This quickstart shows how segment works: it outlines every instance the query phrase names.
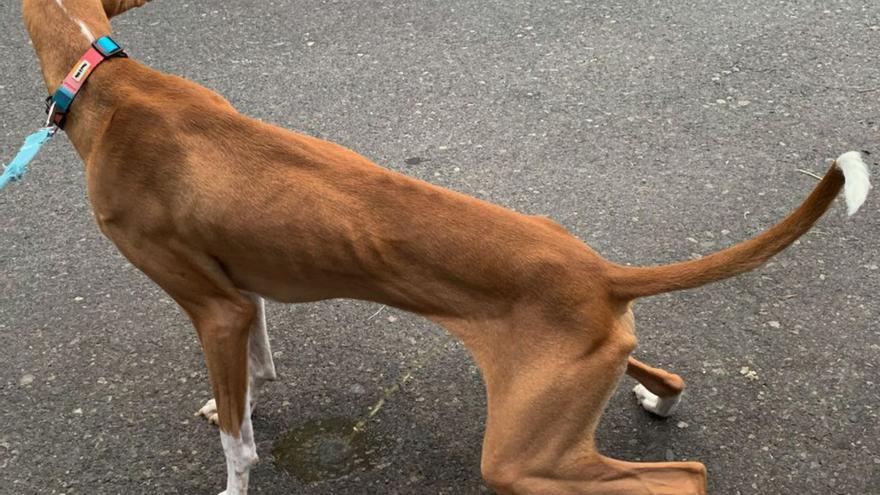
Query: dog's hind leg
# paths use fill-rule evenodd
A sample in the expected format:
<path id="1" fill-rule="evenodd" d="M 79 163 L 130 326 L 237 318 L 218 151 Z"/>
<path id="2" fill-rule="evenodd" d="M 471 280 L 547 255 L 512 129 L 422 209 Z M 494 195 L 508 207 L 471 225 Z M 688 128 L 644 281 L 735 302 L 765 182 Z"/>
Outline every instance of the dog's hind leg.
<path id="1" fill-rule="evenodd" d="M 255 304 L 257 313 L 249 331 L 248 359 L 249 379 L 249 390 L 251 394 L 251 412 L 255 410 L 260 391 L 266 381 L 273 381 L 277 378 L 267 330 L 267 321 L 265 309 L 265 302 L 263 298 L 254 294 L 245 293 Z M 219 416 L 217 411 L 216 400 L 212 397 L 195 415 L 205 417 L 212 424 L 219 424 Z"/>
<path id="2" fill-rule="evenodd" d="M 635 347 L 631 317 L 621 317 L 598 302 L 569 314 L 557 317 L 543 308 L 520 309 L 502 321 L 473 323 L 473 328 L 456 328 L 455 323 L 445 325 L 462 338 L 482 370 L 487 390 L 488 411 L 481 465 L 486 484 L 500 495 L 706 495 L 706 469 L 697 462 L 634 463 L 615 460 L 601 455 L 595 445 L 594 434 L 604 408 L 627 366 L 628 357 Z"/>
<path id="3" fill-rule="evenodd" d="M 629 356 L 626 373 L 640 383 L 633 390 L 639 402 L 645 410 L 662 417 L 668 417 L 674 412 L 680 402 L 684 387 L 684 381 L 680 376 L 658 368 L 654 368 Z"/>

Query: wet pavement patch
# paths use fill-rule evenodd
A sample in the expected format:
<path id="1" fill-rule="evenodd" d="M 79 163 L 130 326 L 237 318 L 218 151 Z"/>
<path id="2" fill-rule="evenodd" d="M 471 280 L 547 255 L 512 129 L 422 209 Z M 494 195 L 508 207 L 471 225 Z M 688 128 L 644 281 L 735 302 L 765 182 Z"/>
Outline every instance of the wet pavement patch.
<path id="1" fill-rule="evenodd" d="M 288 472 L 303 482 L 307 483 L 335 479 L 346 475 L 357 470 L 369 469 L 371 465 L 370 456 L 373 452 L 368 446 L 368 433 L 362 429 L 357 427 L 358 421 L 348 418 L 326 418 L 309 422 L 290 430 L 276 443 L 272 450 L 276 466 Z"/>
<path id="2" fill-rule="evenodd" d="M 448 335 L 433 344 L 419 357 L 413 362 L 409 370 L 405 371 L 394 384 L 383 390 L 378 399 L 362 417 L 354 419 L 341 417 L 334 417 L 315 420 L 289 430 L 275 445 L 272 451 L 276 466 L 288 472 L 303 482 L 307 483 L 334 479 L 342 477 L 357 470 L 369 469 L 372 465 L 370 457 L 376 450 L 369 447 L 371 440 L 368 427 L 371 421 L 383 408 L 388 401 L 433 357 L 444 350 L 451 339 Z"/>

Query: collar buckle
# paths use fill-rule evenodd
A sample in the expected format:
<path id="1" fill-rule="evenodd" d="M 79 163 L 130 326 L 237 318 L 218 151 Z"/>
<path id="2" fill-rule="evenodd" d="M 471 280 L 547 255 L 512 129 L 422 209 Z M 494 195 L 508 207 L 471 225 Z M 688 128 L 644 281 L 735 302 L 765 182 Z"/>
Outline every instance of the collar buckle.
<path id="1" fill-rule="evenodd" d="M 104 58 L 110 58 L 116 56 L 126 56 L 123 50 L 124 49 L 108 36 L 103 36 L 91 44 Z"/>

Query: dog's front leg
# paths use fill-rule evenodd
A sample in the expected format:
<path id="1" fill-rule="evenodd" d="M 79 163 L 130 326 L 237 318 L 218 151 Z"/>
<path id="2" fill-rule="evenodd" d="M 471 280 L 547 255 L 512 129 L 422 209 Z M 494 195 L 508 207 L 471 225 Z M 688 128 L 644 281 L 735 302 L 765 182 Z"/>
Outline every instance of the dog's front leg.
<path id="1" fill-rule="evenodd" d="M 249 331 L 249 350 L 248 361 L 251 398 L 252 409 L 255 406 L 260 390 L 266 381 L 274 381 L 277 377 L 271 349 L 268 335 L 265 302 L 262 297 L 252 294 L 247 294 L 256 306 L 257 316 Z"/>
<path id="2" fill-rule="evenodd" d="M 265 309 L 265 302 L 262 297 L 249 293 L 245 293 L 255 304 L 257 311 L 257 315 L 249 330 L 248 364 L 249 374 L 249 385 L 251 412 L 255 410 L 260 391 L 267 381 L 273 381 L 277 378 L 267 330 L 267 321 Z M 203 416 L 212 424 L 219 424 L 219 418 L 216 401 L 213 397 L 195 414 L 199 416 Z"/>
<path id="3" fill-rule="evenodd" d="M 258 317 L 259 309 L 252 299 L 238 291 L 216 260 L 200 252 L 191 250 L 182 242 L 169 242 L 163 245 L 129 241 L 132 236 L 109 229 L 109 235 L 129 260 L 172 296 L 190 318 L 196 329 L 203 351 L 216 403 L 220 433 L 228 470 L 227 487 L 222 495 L 247 495 L 250 468 L 258 461 L 251 416 L 248 370 L 250 329 Z M 170 251 L 169 245 L 175 246 L 175 252 Z"/>
<path id="4" fill-rule="evenodd" d="M 184 307 L 190 315 L 197 330 L 203 349 L 217 406 L 221 440 L 227 463 L 227 488 L 222 495 L 247 495 L 250 468 L 258 461 L 251 417 L 251 403 L 248 376 L 249 329 L 256 318 L 258 309 L 250 299 L 240 296 L 236 298 L 220 298 L 203 301 L 196 307 Z"/>

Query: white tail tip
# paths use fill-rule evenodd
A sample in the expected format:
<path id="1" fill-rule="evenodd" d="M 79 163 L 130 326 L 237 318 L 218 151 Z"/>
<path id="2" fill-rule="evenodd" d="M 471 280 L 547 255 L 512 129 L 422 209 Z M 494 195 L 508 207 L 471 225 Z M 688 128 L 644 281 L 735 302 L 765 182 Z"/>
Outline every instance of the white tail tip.
<path id="1" fill-rule="evenodd" d="M 864 202 L 871 187 L 868 168 L 861 158 L 861 154 L 857 151 L 850 151 L 837 158 L 835 162 L 837 167 L 843 172 L 845 181 L 844 188 L 844 195 L 847 206 L 848 215 L 852 215 L 857 212 Z"/>

